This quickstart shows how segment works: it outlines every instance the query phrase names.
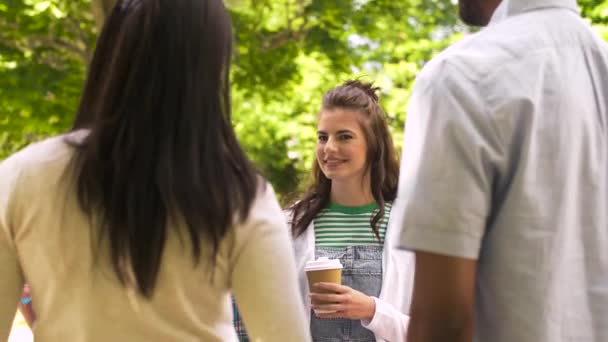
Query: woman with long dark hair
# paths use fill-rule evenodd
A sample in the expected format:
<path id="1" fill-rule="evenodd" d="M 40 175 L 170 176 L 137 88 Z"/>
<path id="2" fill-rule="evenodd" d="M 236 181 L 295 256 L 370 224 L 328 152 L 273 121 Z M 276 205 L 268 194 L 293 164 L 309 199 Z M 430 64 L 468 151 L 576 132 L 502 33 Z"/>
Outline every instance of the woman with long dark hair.
<path id="1" fill-rule="evenodd" d="M 377 87 L 361 81 L 348 81 L 324 94 L 317 127 L 318 137 L 315 162 L 312 170 L 313 182 L 308 191 L 288 210 L 290 218 L 303 301 L 310 311 L 310 327 L 313 341 L 403 341 L 406 335 L 413 277 L 412 253 L 393 248 L 400 230 L 394 217 L 401 209 L 396 198 L 399 170 L 399 166 L 384 112 L 378 102 Z M 320 257 L 340 260 L 343 266 L 342 285 L 319 283 L 309 288 L 304 270 L 306 263 Z"/>
<path id="2" fill-rule="evenodd" d="M 230 120 L 229 73 L 232 40 L 229 16 L 221 0 L 125 0 L 117 2 L 98 40 L 72 132 L 31 146 L 0 163 L 0 340 L 7 338 L 23 284 L 29 283 L 37 318 L 33 328 L 36 341 L 236 341 L 231 322 L 230 291 L 235 294 L 251 336 L 266 341 L 308 341 L 309 333 L 298 289 L 291 239 L 271 187 L 257 174 L 237 142 Z"/>
<path id="3" fill-rule="evenodd" d="M 414 266 L 412 253 L 394 248 L 400 230 L 394 217 L 402 210 L 396 198 L 399 173 L 399 166 L 384 113 L 378 102 L 378 88 L 369 83 L 353 80 L 332 89 L 324 95 L 318 122 L 318 139 L 312 184 L 306 193 L 286 211 L 294 238 L 294 245 L 302 298 L 310 313 L 310 329 L 314 341 L 352 341 L 365 342 L 380 341 L 403 342 L 407 332 Z M 341 284 L 317 283 L 310 290 L 305 272 L 306 263 L 320 257 L 340 260 L 343 267 Z M 235 328 L 241 342 L 249 341 L 245 327 L 238 318 L 238 311 L 235 306 Z M 326 304 L 312 305 L 312 300 Z"/>

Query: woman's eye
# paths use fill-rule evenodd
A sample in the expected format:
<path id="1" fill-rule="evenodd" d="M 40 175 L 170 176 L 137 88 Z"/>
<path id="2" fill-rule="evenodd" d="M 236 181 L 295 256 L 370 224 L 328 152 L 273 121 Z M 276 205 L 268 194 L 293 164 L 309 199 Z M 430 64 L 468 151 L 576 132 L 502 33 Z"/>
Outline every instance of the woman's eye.
<path id="1" fill-rule="evenodd" d="M 339 140 L 347 140 L 352 139 L 352 136 L 350 135 L 341 135 L 337 138 L 339 138 Z"/>
<path id="2" fill-rule="evenodd" d="M 318 141 L 323 142 L 327 141 L 327 136 L 325 136 L 319 135 L 318 137 Z"/>

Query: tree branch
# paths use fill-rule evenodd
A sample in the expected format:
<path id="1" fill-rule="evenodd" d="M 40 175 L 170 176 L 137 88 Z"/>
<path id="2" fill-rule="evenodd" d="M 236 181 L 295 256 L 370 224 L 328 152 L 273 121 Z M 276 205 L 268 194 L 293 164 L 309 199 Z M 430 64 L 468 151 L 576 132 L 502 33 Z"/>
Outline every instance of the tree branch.
<path id="1" fill-rule="evenodd" d="M 67 28 L 79 39 L 75 42 L 83 52 L 86 57 L 86 65 L 89 62 L 92 54 L 91 47 L 89 43 L 89 40 L 86 33 L 80 26 L 79 22 L 73 17 L 69 16 L 67 19 L 68 24 L 69 24 Z"/>
<path id="2" fill-rule="evenodd" d="M 286 30 L 277 33 L 265 39 L 262 44 L 263 49 L 268 51 L 279 48 L 287 44 L 291 41 L 303 41 L 311 30 L 307 27 L 309 18 L 304 14 L 305 7 L 302 1 L 298 2 L 299 8 L 295 14 L 286 18 Z M 302 19 L 302 24 L 297 29 L 293 30 L 293 23 L 298 19 Z M 286 3 L 288 9 L 290 8 L 288 0 Z"/>
<path id="3" fill-rule="evenodd" d="M 71 41 L 54 36 L 43 36 L 38 35 L 34 36 L 29 36 L 25 38 L 26 46 L 31 49 L 41 48 L 45 48 L 61 50 L 73 55 L 82 61 L 86 66 L 88 63 L 89 56 L 88 56 L 86 44 L 79 44 L 80 42 Z"/>

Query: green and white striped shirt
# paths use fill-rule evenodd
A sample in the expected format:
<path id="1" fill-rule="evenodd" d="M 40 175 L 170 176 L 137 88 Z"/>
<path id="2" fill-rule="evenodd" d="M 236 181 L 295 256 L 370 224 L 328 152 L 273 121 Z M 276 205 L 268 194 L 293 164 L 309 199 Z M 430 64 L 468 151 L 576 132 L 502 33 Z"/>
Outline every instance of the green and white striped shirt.
<path id="1" fill-rule="evenodd" d="M 378 241 L 371 227 L 371 220 L 379 206 L 375 202 L 366 206 L 351 207 L 343 206 L 332 203 L 326 208 L 319 212 L 314 220 L 315 240 L 316 246 L 322 247 L 341 248 L 356 245 L 371 245 L 378 246 L 383 244 L 392 203 L 389 202 L 385 203 L 385 211 L 384 216 L 377 224 L 381 241 Z"/>

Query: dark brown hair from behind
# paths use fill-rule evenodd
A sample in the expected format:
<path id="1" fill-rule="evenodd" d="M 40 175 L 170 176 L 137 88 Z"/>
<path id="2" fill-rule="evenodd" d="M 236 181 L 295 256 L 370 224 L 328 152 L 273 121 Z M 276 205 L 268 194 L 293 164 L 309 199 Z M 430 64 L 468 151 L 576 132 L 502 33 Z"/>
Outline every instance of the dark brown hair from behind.
<path id="1" fill-rule="evenodd" d="M 184 233 L 189 239 L 194 263 L 199 262 L 203 251 L 215 261 L 220 243 L 234 222 L 234 218 L 246 220 L 261 183 L 259 177 L 237 141 L 230 119 L 229 75 L 232 40 L 230 18 L 222 0 L 119 0 L 113 9 L 99 37 L 74 125 L 72 130 L 87 129 L 88 133 L 82 142 L 67 141 L 76 149 L 72 164 L 79 203 L 85 213 L 99 220 L 100 237 L 109 242 L 112 266 L 123 285 L 132 285 L 144 296 L 151 297 L 157 280 L 167 236 L 177 228 L 176 222 L 183 222 Z"/>
<path id="2" fill-rule="evenodd" d="M 385 214 L 384 206 L 386 201 L 392 201 L 396 198 L 399 174 L 399 164 L 383 110 L 380 106 L 377 92 L 379 88 L 370 83 L 354 80 L 349 80 L 329 91 L 323 96 L 321 112 L 339 109 L 346 109 L 354 111 L 360 114 L 360 124 L 365 134 L 368 147 L 367 158 L 367 167 L 370 172 L 372 194 L 379 208 L 371 220 L 371 225 L 375 235 L 379 240 L 378 223 Z M 330 200 L 331 182 L 322 172 L 317 160 L 315 160 L 312 170 L 312 183 L 301 199 L 291 206 L 292 216 L 291 226 L 293 235 L 297 237 L 304 233 L 310 224 L 320 211 L 328 205 Z"/>

